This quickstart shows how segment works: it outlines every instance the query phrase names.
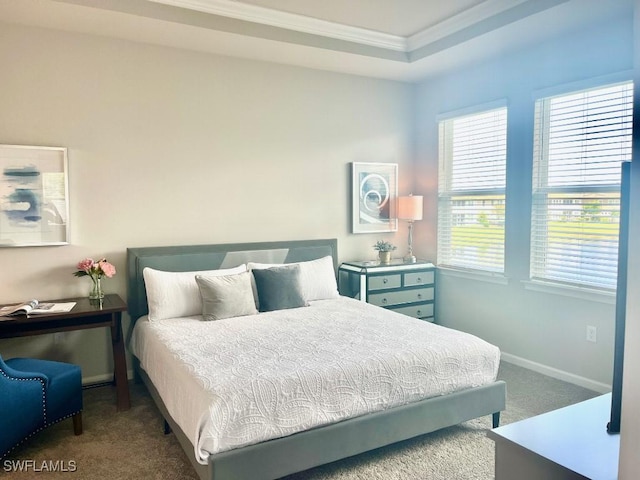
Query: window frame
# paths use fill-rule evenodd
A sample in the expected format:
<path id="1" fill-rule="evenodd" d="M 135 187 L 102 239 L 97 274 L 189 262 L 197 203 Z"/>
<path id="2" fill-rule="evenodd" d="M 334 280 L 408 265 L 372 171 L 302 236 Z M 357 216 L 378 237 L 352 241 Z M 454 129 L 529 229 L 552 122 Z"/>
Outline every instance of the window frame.
<path id="1" fill-rule="evenodd" d="M 492 102 L 446 113 L 437 117 L 438 127 L 439 172 L 438 177 L 438 194 L 437 259 L 438 267 L 444 271 L 453 272 L 457 271 L 467 276 L 476 276 L 480 278 L 503 283 L 505 269 L 506 255 L 506 228 L 507 168 L 508 154 L 507 150 L 508 120 L 508 103 L 504 100 Z M 461 189 L 452 187 L 453 181 L 453 169 L 454 155 L 452 151 L 452 146 L 454 141 L 453 122 L 468 117 L 485 115 L 498 110 L 503 110 L 503 131 L 501 131 L 503 148 L 502 169 L 502 186 L 497 188 L 475 188 Z M 451 252 L 453 218 L 462 214 L 451 211 L 452 203 L 455 198 L 464 197 L 471 199 L 475 198 L 486 201 L 497 196 L 501 197 L 502 213 L 501 243 L 500 260 L 496 268 L 483 268 L 483 265 L 460 261 L 452 258 L 451 254 L 444 254 L 443 242 L 447 244 L 447 252 Z"/>
<path id="2" fill-rule="evenodd" d="M 575 278 L 569 279 L 570 269 L 561 270 L 556 276 L 541 273 L 541 268 L 548 269 L 550 264 L 543 258 L 546 254 L 545 247 L 539 247 L 540 239 L 548 243 L 549 219 L 544 219 L 549 213 L 549 208 L 554 202 L 549 200 L 549 195 L 574 195 L 576 199 L 583 195 L 602 195 L 613 194 L 620 205 L 620 178 L 615 182 L 604 183 L 600 180 L 590 183 L 575 181 L 571 184 L 559 186 L 550 184 L 549 177 L 549 149 L 551 101 L 584 93 L 620 87 L 630 90 L 630 100 L 628 104 L 628 112 L 618 117 L 624 120 L 629 115 L 629 125 L 632 121 L 633 99 L 633 81 L 627 76 L 621 78 L 618 76 L 602 79 L 598 82 L 591 81 L 560 88 L 546 90 L 535 98 L 533 130 L 534 139 L 532 161 L 531 203 L 529 270 L 529 280 L 525 282 L 525 287 L 532 290 L 547 291 L 551 288 L 558 288 L 572 296 L 590 295 L 600 293 L 604 295 L 606 303 L 610 303 L 611 296 L 615 291 L 616 272 L 608 276 L 610 284 L 606 283 L 606 275 L 587 275 L 583 273 L 575 274 Z M 589 235 L 582 233 L 575 236 L 578 245 L 589 240 Z M 616 259 L 605 266 L 617 268 L 618 232 L 615 243 Z M 581 251 L 578 256 L 580 264 L 586 263 L 593 258 L 588 254 L 584 256 Z M 598 160 L 589 161 L 588 154 L 586 164 L 598 169 Z M 629 144 L 627 161 L 631 159 L 631 132 L 627 140 Z M 592 132 L 584 133 L 583 143 L 587 143 Z M 588 126 L 588 121 L 572 124 L 572 128 L 582 125 Z M 556 182 L 564 178 L 558 175 Z M 542 214 L 540 209 L 547 209 Z M 609 211 L 614 213 L 615 208 Z"/>

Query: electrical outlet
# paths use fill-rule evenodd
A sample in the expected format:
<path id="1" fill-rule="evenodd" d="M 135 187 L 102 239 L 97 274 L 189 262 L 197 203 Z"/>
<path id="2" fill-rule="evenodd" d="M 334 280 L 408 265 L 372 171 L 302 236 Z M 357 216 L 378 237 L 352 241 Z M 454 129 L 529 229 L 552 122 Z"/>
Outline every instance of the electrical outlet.
<path id="1" fill-rule="evenodd" d="M 597 330 L 595 326 L 587 326 L 586 335 L 586 340 L 590 342 L 596 343 L 597 339 Z"/>

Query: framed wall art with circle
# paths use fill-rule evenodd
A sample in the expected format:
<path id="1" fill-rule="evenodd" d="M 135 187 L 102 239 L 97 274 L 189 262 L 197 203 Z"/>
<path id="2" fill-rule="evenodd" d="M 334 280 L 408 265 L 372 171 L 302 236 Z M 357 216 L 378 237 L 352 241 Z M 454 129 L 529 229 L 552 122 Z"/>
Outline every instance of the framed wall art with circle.
<path id="1" fill-rule="evenodd" d="M 397 216 L 396 211 L 398 176 L 398 165 L 393 163 L 372 163 L 352 162 L 352 233 L 397 232 Z"/>

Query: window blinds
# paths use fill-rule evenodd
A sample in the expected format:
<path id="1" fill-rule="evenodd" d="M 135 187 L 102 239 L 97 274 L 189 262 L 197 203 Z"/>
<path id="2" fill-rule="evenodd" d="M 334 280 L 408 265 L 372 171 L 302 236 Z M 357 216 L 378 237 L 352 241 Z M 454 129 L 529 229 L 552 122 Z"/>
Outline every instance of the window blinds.
<path id="1" fill-rule="evenodd" d="M 535 115 L 531 249 L 531 278 L 613 290 L 616 285 L 618 241 L 620 210 L 620 184 L 621 162 L 631 160 L 633 83 L 627 82 L 563 95 L 539 99 L 536 103 Z"/>
<path id="2" fill-rule="evenodd" d="M 498 272 L 504 272 L 504 245 L 507 109 L 504 107 L 441 121 L 439 125 L 439 140 L 440 152 L 438 216 L 438 261 L 440 265 Z"/>

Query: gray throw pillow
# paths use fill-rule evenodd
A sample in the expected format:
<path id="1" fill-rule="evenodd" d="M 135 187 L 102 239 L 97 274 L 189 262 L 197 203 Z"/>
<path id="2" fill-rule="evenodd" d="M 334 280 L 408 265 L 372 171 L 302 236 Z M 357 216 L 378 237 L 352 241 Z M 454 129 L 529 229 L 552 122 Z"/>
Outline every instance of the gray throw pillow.
<path id="1" fill-rule="evenodd" d="M 297 265 L 292 265 L 262 269 L 256 269 L 252 270 L 256 285 L 259 302 L 259 307 L 261 312 L 301 307 L 308 305 L 303 295 L 300 278 L 300 267 Z"/>
<path id="2" fill-rule="evenodd" d="M 222 276 L 210 276 L 196 275 L 195 278 L 199 288 L 202 300 L 203 307 L 202 314 L 205 320 L 217 320 L 240 316 L 257 314 L 251 281 L 251 275 L 249 271 L 237 274 Z"/>

